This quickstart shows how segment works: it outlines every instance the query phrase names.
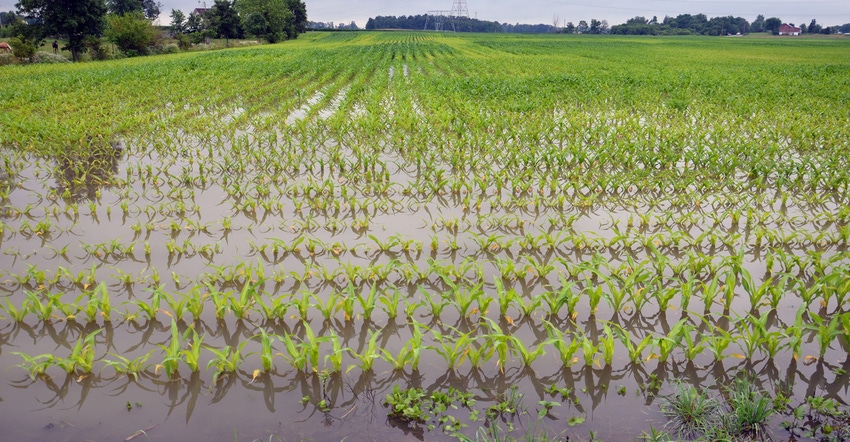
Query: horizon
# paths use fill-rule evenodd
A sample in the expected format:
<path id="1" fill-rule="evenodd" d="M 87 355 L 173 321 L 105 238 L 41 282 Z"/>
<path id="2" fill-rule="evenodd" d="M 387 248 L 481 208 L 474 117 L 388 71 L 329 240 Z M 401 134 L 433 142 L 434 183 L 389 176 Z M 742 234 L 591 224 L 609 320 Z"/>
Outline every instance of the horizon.
<path id="1" fill-rule="evenodd" d="M 595 4 L 556 0 L 533 0 L 521 2 L 506 0 L 496 0 L 485 2 L 477 0 L 466 0 L 470 18 L 499 23 L 544 24 L 552 25 L 557 15 L 562 25 L 569 22 L 577 23 L 581 20 L 606 20 L 611 26 L 624 23 L 629 19 L 640 16 L 650 19 L 654 16 L 661 22 L 665 16 L 674 17 L 683 14 L 705 14 L 708 18 L 730 16 L 743 18 L 750 22 L 754 21 L 759 14 L 766 18 L 777 17 L 784 23 L 796 25 L 809 24 L 813 18 L 822 26 L 839 26 L 850 22 L 850 2 L 833 0 L 770 2 L 757 1 L 743 2 L 699 0 L 652 0 L 637 6 L 623 0 L 600 0 Z M 366 0 L 345 1 L 337 0 L 305 0 L 309 21 L 339 24 L 347 24 L 353 21 L 362 29 L 369 19 L 379 16 L 413 16 L 426 14 L 430 11 L 452 9 L 453 0 L 431 0 L 423 2 L 410 1 Z M 215 0 L 161 0 L 161 13 L 157 21 L 161 25 L 169 25 L 171 9 L 179 9 L 187 15 L 197 7 L 210 7 Z M 0 11 L 15 11 L 16 0 L 0 0 Z"/>

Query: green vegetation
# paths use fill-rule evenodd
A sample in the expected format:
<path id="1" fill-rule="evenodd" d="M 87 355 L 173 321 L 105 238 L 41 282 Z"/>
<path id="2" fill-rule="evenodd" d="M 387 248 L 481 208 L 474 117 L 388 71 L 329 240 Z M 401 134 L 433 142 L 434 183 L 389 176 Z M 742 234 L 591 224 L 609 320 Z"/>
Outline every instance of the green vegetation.
<path id="1" fill-rule="evenodd" d="M 786 388 L 815 378 L 819 389 L 804 396 L 834 399 L 845 385 L 850 336 L 848 239 L 850 235 L 848 90 L 850 65 L 843 39 L 806 40 L 473 35 L 418 33 L 317 33 L 280 45 L 83 64 L 1 68 L 0 113 L 0 237 L 4 262 L 0 279 L 3 345 L 0 362 L 20 365 L 34 383 L 72 374 L 97 385 L 100 370 L 178 398 L 186 388 L 187 420 L 203 385 L 218 403 L 238 387 L 257 391 L 272 412 L 276 393 L 306 397 L 323 416 L 359 412 L 346 390 L 395 394 L 386 401 L 394 416 L 450 432 L 512 434 L 528 415 L 556 433 L 597 430 L 592 411 L 610 401 L 636 401 L 647 406 L 660 396 L 681 437 L 726 433 L 761 437 L 781 418 L 794 430 L 810 424 L 763 393 L 769 380 Z M 437 412 L 449 386 L 481 403 L 481 415 Z M 839 428 L 842 415 L 817 407 L 829 428 Z M 712 381 L 732 387 L 714 399 L 702 396 Z M 732 384 L 738 371 L 755 377 Z"/>

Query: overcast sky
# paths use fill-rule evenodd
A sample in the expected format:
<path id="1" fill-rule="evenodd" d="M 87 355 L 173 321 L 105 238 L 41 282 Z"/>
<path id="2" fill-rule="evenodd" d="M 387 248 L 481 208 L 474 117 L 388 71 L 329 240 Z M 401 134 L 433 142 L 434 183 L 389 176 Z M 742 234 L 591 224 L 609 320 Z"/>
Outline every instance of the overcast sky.
<path id="1" fill-rule="evenodd" d="M 694 14 L 703 13 L 710 17 L 731 15 L 742 17 L 752 22 L 760 13 L 767 18 L 778 17 L 785 22 L 798 24 L 809 23 L 813 18 L 823 25 L 838 25 L 850 22 L 850 0 L 760 0 L 750 1 L 720 0 L 650 0 L 642 1 L 620 0 L 466 0 L 470 16 L 485 20 L 513 23 L 552 23 L 554 15 L 558 15 L 562 21 L 572 21 L 576 24 L 579 20 L 604 19 L 611 25 L 622 23 L 633 16 L 658 17 L 660 21 L 666 15 L 674 16 L 685 13 Z M 455 0 L 304 0 L 307 6 L 309 20 L 322 22 L 347 23 L 354 21 L 362 28 L 368 19 L 378 15 L 411 15 L 424 14 L 431 10 L 451 10 Z M 171 9 L 179 9 L 188 14 L 192 9 L 202 6 L 204 0 L 159 0 L 162 4 L 161 24 L 168 24 Z M 0 0 L 0 11 L 13 10 L 17 0 Z M 211 6 L 214 0 L 206 0 L 206 5 Z"/>

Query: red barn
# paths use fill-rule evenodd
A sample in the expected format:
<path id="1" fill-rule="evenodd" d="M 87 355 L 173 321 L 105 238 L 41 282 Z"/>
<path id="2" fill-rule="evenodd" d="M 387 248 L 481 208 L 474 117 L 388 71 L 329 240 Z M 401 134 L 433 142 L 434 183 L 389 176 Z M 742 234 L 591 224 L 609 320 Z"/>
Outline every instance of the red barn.
<path id="1" fill-rule="evenodd" d="M 788 25 L 788 24 L 783 23 L 779 28 L 778 34 L 781 35 L 800 35 L 801 33 L 801 28 Z"/>

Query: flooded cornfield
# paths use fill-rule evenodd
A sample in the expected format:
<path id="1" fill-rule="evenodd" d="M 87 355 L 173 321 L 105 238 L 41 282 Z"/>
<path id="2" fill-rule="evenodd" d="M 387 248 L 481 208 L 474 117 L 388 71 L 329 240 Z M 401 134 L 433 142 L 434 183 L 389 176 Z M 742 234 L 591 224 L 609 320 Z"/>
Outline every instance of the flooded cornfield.
<path id="1" fill-rule="evenodd" d="M 18 66 L 1 69 L 0 114 L 0 368 L 0 426 L 4 440 L 266 440 L 629 440 L 710 439 L 850 440 L 849 194 L 850 174 L 850 39 L 817 40 L 468 35 L 389 33 L 315 33 L 278 45 L 62 66 Z"/>

